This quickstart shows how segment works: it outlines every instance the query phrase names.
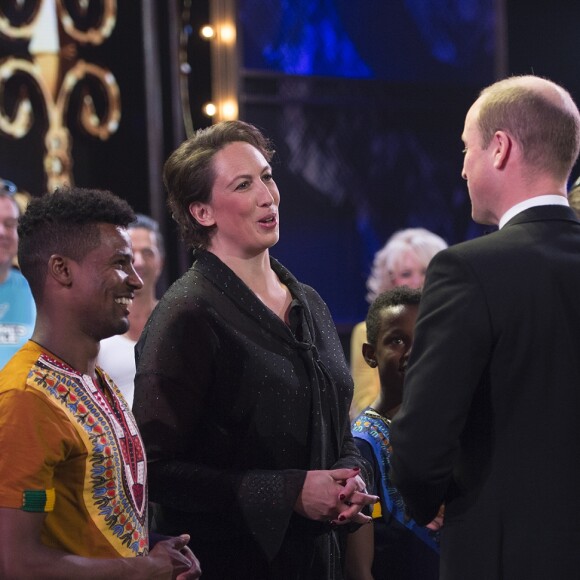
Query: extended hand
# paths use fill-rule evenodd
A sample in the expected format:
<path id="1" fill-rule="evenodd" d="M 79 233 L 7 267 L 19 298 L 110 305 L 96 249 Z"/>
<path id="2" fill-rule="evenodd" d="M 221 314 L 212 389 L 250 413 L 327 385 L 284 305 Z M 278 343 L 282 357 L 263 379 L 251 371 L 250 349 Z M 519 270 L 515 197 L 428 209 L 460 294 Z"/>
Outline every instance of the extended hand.
<path id="1" fill-rule="evenodd" d="M 444 523 L 444 514 L 445 508 L 444 504 L 442 504 L 436 517 L 430 523 L 425 526 L 432 531 L 436 531 L 443 527 Z"/>

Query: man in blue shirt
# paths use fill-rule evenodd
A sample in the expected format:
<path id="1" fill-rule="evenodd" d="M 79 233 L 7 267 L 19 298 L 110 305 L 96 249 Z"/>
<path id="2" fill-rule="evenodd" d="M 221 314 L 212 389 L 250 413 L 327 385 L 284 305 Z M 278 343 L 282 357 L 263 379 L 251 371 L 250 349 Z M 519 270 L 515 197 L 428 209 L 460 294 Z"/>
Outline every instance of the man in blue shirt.
<path id="1" fill-rule="evenodd" d="M 31 335 L 34 327 L 36 316 L 36 307 L 28 283 L 17 268 L 12 265 L 17 252 L 18 244 L 17 224 L 20 213 L 20 208 L 15 199 L 16 187 L 10 182 L 0 179 L 0 370 L 6 363 Z"/>

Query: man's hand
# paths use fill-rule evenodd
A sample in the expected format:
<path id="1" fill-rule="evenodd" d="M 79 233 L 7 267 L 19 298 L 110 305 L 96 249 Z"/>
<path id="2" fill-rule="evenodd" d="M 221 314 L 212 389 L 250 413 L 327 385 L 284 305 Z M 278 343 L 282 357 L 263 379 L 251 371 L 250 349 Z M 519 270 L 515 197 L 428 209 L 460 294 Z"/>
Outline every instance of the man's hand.
<path id="1" fill-rule="evenodd" d="M 174 580 L 193 580 L 199 578 L 201 575 L 200 563 L 187 545 L 190 538 L 186 533 L 182 535 L 158 542 L 149 554 L 148 558 L 162 559 L 166 561 L 168 572 L 171 570 L 171 578 Z"/>
<path id="2" fill-rule="evenodd" d="M 444 515 L 445 507 L 443 503 L 440 508 L 436 517 L 431 522 L 426 525 L 427 528 L 433 531 L 436 531 L 442 528 L 444 524 Z"/>

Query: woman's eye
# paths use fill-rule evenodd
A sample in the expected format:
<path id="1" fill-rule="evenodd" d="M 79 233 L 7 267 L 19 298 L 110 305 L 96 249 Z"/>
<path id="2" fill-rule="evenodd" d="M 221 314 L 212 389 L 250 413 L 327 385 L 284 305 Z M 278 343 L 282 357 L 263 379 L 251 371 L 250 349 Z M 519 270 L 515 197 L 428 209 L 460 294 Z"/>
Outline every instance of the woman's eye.
<path id="1" fill-rule="evenodd" d="M 242 182 L 236 186 L 235 190 L 240 190 L 247 189 L 247 188 L 249 185 L 249 181 L 244 181 Z"/>
<path id="2" fill-rule="evenodd" d="M 273 175 L 269 173 L 263 175 L 262 178 L 263 181 L 272 181 L 273 179 Z"/>

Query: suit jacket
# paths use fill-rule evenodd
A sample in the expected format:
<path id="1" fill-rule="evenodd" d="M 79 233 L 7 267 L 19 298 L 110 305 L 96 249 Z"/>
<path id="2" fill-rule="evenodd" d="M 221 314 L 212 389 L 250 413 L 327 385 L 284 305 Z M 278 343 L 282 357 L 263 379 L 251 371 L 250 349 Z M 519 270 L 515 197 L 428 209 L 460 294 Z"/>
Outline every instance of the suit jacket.
<path id="1" fill-rule="evenodd" d="M 393 476 L 414 518 L 424 525 L 434 517 L 442 501 L 446 503 L 445 525 L 441 537 L 441 580 L 580 579 L 580 224 L 571 209 L 563 206 L 543 206 L 527 209 L 508 222 L 501 231 L 443 250 L 433 259 L 428 270 L 417 323 L 415 340 L 404 388 L 403 405 L 392 426 Z"/>

